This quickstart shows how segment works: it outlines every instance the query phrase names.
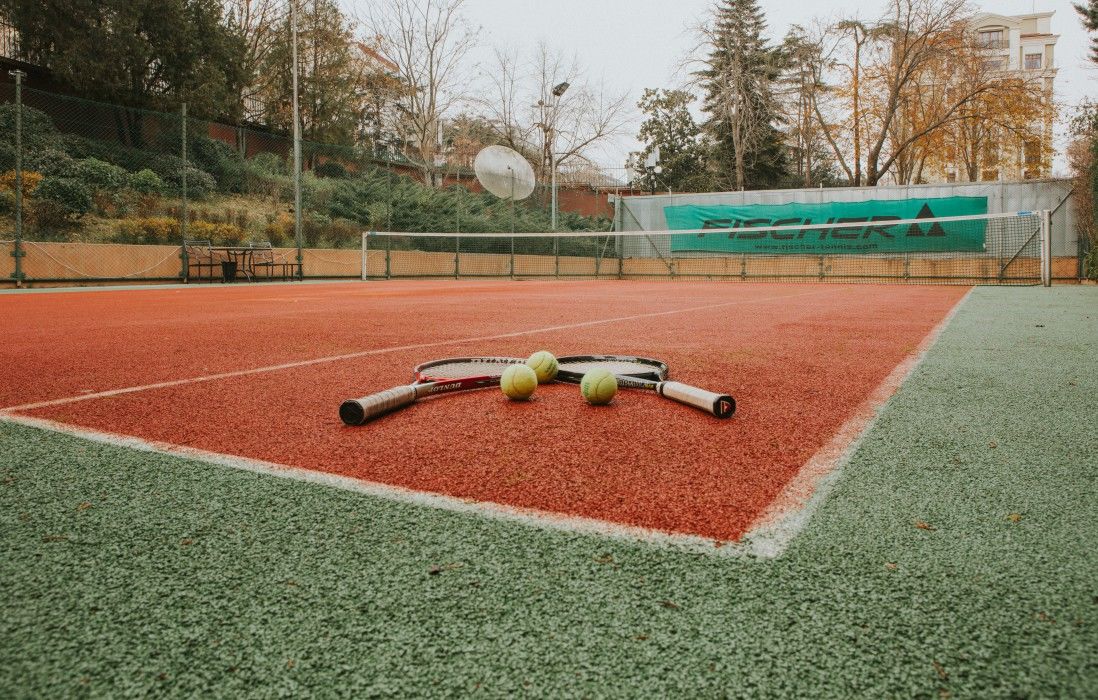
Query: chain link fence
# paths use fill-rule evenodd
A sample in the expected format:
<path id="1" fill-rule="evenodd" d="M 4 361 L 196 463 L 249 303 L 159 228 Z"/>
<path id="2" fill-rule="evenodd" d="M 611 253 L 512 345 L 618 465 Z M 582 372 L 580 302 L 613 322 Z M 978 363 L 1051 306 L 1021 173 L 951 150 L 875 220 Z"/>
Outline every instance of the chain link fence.
<path id="1" fill-rule="evenodd" d="M 516 207 L 482 192 L 470 168 L 429 168 L 399 153 L 303 141 L 301 229 L 294 222 L 293 138 L 270 131 L 189 118 L 182 104 L 178 113 L 157 112 L 85 100 L 10 83 L 0 83 L 0 218 L 6 232 L 2 280 L 8 282 L 69 283 L 85 281 L 186 281 L 226 279 L 233 270 L 247 279 L 361 277 L 360 242 L 362 232 L 373 229 L 404 231 L 550 231 L 550 199 L 547 185 Z M 605 194 L 591 187 L 586 216 L 564 212 L 558 225 L 566 230 L 609 229 L 610 217 Z M 438 188 L 422 184 L 429 177 L 442 178 Z"/>

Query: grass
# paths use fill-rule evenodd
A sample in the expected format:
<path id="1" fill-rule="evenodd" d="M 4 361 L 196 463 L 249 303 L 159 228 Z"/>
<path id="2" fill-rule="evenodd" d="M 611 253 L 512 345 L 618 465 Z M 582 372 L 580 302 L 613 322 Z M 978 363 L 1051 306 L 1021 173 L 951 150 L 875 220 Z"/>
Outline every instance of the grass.
<path id="1" fill-rule="evenodd" d="M 1094 542 L 1098 541 L 1098 455 L 1097 290 L 1093 288 L 977 289 L 928 357 L 860 445 L 826 504 L 784 557 L 770 561 L 731 560 L 537 529 L 405 505 L 180 459 L 116 448 L 0 422 L 0 581 L 8 604 L 0 625 L 0 695 L 7 697 L 137 695 L 458 695 L 837 697 L 1093 697 L 1098 694 L 1098 595 Z"/>

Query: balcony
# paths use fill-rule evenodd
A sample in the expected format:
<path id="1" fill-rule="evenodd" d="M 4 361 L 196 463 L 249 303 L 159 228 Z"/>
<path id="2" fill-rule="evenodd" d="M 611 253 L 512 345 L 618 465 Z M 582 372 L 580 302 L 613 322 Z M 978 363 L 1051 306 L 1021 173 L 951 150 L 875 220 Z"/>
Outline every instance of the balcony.
<path id="1" fill-rule="evenodd" d="M 19 54 L 19 35 L 15 27 L 6 21 L 0 20 L 0 57 L 17 59 Z"/>

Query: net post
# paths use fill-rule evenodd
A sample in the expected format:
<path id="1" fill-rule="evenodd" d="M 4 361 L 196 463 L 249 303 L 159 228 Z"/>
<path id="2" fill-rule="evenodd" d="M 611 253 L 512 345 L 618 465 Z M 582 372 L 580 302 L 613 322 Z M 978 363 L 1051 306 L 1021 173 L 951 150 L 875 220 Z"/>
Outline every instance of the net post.
<path id="1" fill-rule="evenodd" d="M 455 279 L 460 279 L 460 247 L 461 237 L 456 235 L 455 240 L 454 274 Z"/>
<path id="2" fill-rule="evenodd" d="M 388 236 L 386 237 L 385 260 L 385 275 L 386 279 L 391 279 L 391 245 L 392 239 Z"/>
<path id="3" fill-rule="evenodd" d="M 1051 255 L 1052 251 L 1051 238 L 1051 210 L 1040 210 L 1041 242 L 1041 282 L 1044 287 L 1051 287 L 1052 277 L 1051 271 L 1052 265 Z"/>
<path id="4" fill-rule="evenodd" d="M 554 276 L 559 279 L 560 269 L 559 240 L 559 238 L 555 234 L 553 240 L 554 262 Z M 554 229 L 554 235 L 555 233 L 555 227 Z"/>
<path id="5" fill-rule="evenodd" d="M 367 251 L 370 246 L 370 233 L 366 229 L 362 234 L 362 281 L 364 282 L 370 278 L 366 271 L 366 263 Z"/>

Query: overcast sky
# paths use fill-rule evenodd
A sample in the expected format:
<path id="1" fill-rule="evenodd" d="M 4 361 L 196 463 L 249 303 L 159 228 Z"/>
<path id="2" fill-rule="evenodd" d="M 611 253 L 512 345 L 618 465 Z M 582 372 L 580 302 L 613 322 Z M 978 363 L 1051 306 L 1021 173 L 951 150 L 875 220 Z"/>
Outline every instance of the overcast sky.
<path id="1" fill-rule="evenodd" d="M 465 13 L 472 24 L 479 27 L 481 45 L 474 58 L 485 67 L 490 65 L 491 46 L 499 44 L 525 49 L 544 39 L 551 47 L 575 53 L 592 81 L 604 80 L 614 91 L 625 90 L 634 106 L 644 87 L 675 87 L 682 79 L 681 63 L 696 41 L 690 28 L 704 18 L 713 0 L 466 0 Z M 1052 32 L 1061 35 L 1055 49 L 1059 71 L 1055 84 L 1057 100 L 1072 106 L 1085 97 L 1098 98 L 1098 69 L 1087 61 L 1088 38 L 1069 0 L 997 0 L 993 2 L 975 2 L 976 7 L 1003 14 L 1022 14 L 1038 11 L 1056 11 L 1052 19 Z M 792 23 L 808 24 L 814 17 L 828 18 L 855 10 L 866 19 L 878 15 L 884 0 L 812 0 L 800 3 L 783 0 L 761 0 L 772 40 L 778 42 Z M 634 138 L 641 118 L 635 109 L 625 136 L 593 153 L 602 166 L 623 167 L 627 153 L 638 148 Z M 1062 156 L 1057 159 L 1054 170 L 1065 170 Z"/>

